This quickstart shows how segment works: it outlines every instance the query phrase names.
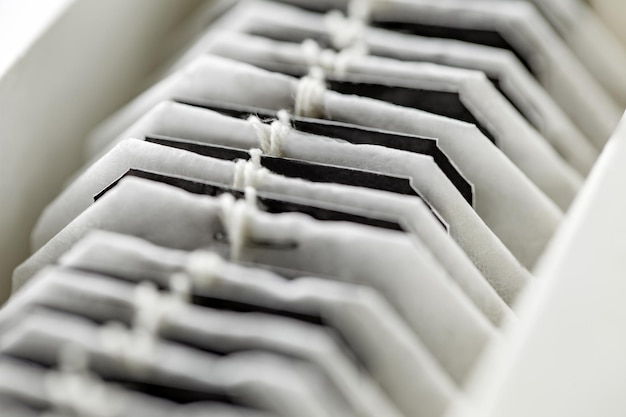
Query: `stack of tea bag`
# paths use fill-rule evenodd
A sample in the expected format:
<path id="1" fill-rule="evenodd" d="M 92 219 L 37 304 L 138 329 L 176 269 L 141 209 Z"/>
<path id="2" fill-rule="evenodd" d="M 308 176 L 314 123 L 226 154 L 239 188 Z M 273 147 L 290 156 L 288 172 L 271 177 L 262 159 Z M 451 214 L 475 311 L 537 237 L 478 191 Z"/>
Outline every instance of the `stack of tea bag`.
<path id="1" fill-rule="evenodd" d="M 33 253 L 13 274 L 14 296 L 0 312 L 0 400 L 14 416 L 329 416 L 416 417 L 469 416 L 475 402 L 469 386 L 480 358 L 491 349 L 505 349 L 518 323 L 516 300 L 535 280 L 532 272 L 617 124 L 626 89 L 614 66 L 599 67 L 596 60 L 620 63 L 626 54 L 614 43 L 615 61 L 583 43 L 584 33 L 571 25 L 571 10 L 553 1 L 534 5 L 520 0 L 293 0 L 289 1 L 235 0 L 157 75 L 150 87 L 95 128 L 85 140 L 85 165 L 43 212 L 32 234 Z M 603 30 L 596 39 L 612 38 Z"/>

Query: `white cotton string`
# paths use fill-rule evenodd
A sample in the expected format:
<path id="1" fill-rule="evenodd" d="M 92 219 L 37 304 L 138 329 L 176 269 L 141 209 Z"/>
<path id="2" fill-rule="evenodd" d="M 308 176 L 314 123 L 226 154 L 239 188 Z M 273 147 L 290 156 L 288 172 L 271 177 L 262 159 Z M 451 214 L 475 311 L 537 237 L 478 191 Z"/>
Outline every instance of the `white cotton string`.
<path id="1" fill-rule="evenodd" d="M 250 187 L 257 188 L 263 181 L 268 170 L 261 166 L 261 157 L 264 153 L 259 149 L 251 149 L 249 152 L 250 156 L 250 160 L 248 161 L 241 159 L 235 163 L 232 188 L 243 189 Z"/>
<path id="2" fill-rule="evenodd" d="M 285 110 L 279 110 L 277 113 L 277 119 L 271 123 L 270 138 L 270 145 L 269 149 L 261 148 L 265 154 L 278 157 L 282 156 L 282 146 L 284 141 L 291 129 L 291 119 L 289 113 Z"/>
<path id="3" fill-rule="evenodd" d="M 260 171 L 264 169 L 261 164 L 261 158 L 263 155 L 262 149 L 254 148 L 249 150 L 250 159 L 249 162 L 259 171 Z"/>
<path id="4" fill-rule="evenodd" d="M 59 354 L 59 368 L 62 372 L 69 373 L 82 373 L 87 371 L 89 359 L 87 354 L 84 349 L 77 345 L 72 343 L 69 343 L 61 348 Z"/>
<path id="5" fill-rule="evenodd" d="M 175 273 L 170 279 L 169 287 L 170 289 L 170 296 L 182 304 L 190 303 L 193 289 L 193 284 L 190 278 L 187 274 L 181 273 Z"/>
<path id="6" fill-rule="evenodd" d="M 351 63 L 355 57 L 365 55 L 365 53 L 360 49 L 354 47 L 346 49 L 334 54 L 333 71 L 334 75 L 341 78 L 347 76 Z M 326 53 L 332 53 L 333 51 L 327 49 Z"/>
<path id="7" fill-rule="evenodd" d="M 245 180 L 245 176 L 247 165 L 248 160 L 240 159 L 236 161 L 234 168 L 233 181 L 233 187 L 239 189 L 244 188 Z"/>
<path id="8" fill-rule="evenodd" d="M 335 74 L 338 72 L 337 65 L 337 54 L 335 51 L 328 49 L 322 49 L 317 42 L 311 39 L 305 39 L 301 45 L 301 52 L 306 65 L 310 69 L 318 67 L 326 73 L 329 74 Z"/>
<path id="9" fill-rule="evenodd" d="M 244 168 L 243 183 L 240 188 L 253 187 L 257 187 L 259 180 L 260 175 L 258 175 L 261 171 L 254 162 L 247 161 Z"/>
<path id="10" fill-rule="evenodd" d="M 340 11 L 334 10 L 327 13 L 325 17 L 325 25 L 334 48 L 340 51 L 347 49 L 356 48 L 360 50 L 366 49 L 366 21 L 359 19 L 347 18 Z"/>
<path id="11" fill-rule="evenodd" d="M 201 288 L 209 288 L 216 283 L 219 276 L 225 265 L 224 259 L 215 253 L 204 251 L 198 251 L 190 254 L 186 263 L 185 268 L 186 273 L 190 276 L 194 284 Z"/>
<path id="12" fill-rule="evenodd" d="M 105 385 L 96 377 L 88 373 L 88 354 L 80 347 L 72 343 L 62 347 L 59 354 L 59 365 L 60 371 L 52 371 L 47 373 L 43 381 L 47 397 L 56 413 L 59 412 L 65 414 L 89 417 L 119 417 L 122 412 L 118 394 Z"/>
<path id="13" fill-rule="evenodd" d="M 158 290 L 154 284 L 150 282 L 145 282 L 140 284 L 135 288 L 134 295 L 135 316 L 133 322 L 133 329 L 142 329 L 150 333 L 154 334 L 158 332 L 162 323 L 164 314 L 161 297 Z"/>
<path id="14" fill-rule="evenodd" d="M 133 329 L 147 332 L 157 339 L 159 331 L 167 324 L 169 319 L 179 313 L 190 297 L 191 293 L 191 286 L 187 277 L 182 274 L 171 277 L 170 286 L 173 291 L 166 293 L 161 293 L 153 283 L 149 282 L 142 283 L 135 288 L 134 297 L 135 315 L 133 323 Z"/>
<path id="15" fill-rule="evenodd" d="M 281 156 L 281 149 L 283 137 L 287 134 L 289 128 L 278 121 L 273 121 L 270 126 L 270 135 L 269 146 L 264 147 L 262 146 L 261 148 L 266 155 L 277 156 Z"/>
<path id="16" fill-rule="evenodd" d="M 85 375 L 54 372 L 49 372 L 44 379 L 44 385 L 47 393 L 48 399 L 55 409 L 63 414 L 75 416 L 94 417 L 121 417 L 123 409 L 119 396 L 119 392 L 109 387 L 96 378 Z"/>
<path id="17" fill-rule="evenodd" d="M 257 192 L 255 188 L 251 187 L 246 187 L 245 190 L 244 200 L 248 206 L 252 209 L 255 209 L 259 206 L 257 205 L 258 201 Z"/>
<path id="18" fill-rule="evenodd" d="M 302 42 L 300 48 L 305 62 L 308 67 L 313 67 L 318 66 L 322 67 L 322 61 L 321 57 L 323 49 L 319 45 L 317 42 L 311 39 L 307 39 Z"/>
<path id="19" fill-rule="evenodd" d="M 288 134 L 291 127 L 289 122 L 288 113 L 279 110 L 277 120 L 268 125 L 262 122 L 257 116 L 253 115 L 248 118 L 248 121 L 255 130 L 260 147 L 264 154 L 275 156 L 281 156 L 281 149 L 283 140 Z M 285 113 L 287 117 L 285 120 Z"/>
<path id="20" fill-rule="evenodd" d="M 351 19 L 363 22 L 365 24 L 370 22 L 371 18 L 374 0 L 351 0 L 348 5 L 347 12 L 348 17 Z"/>
<path id="21" fill-rule="evenodd" d="M 291 117 L 288 111 L 284 109 L 282 109 L 277 112 L 277 121 L 284 127 L 290 129 L 291 127 Z"/>
<path id="22" fill-rule="evenodd" d="M 311 39 L 307 39 L 302 43 L 301 48 L 305 62 L 309 68 L 313 68 L 317 67 L 322 69 L 326 74 L 333 75 L 340 78 L 344 77 L 348 72 L 349 66 L 354 57 L 363 54 L 355 49 L 351 48 L 342 50 L 338 53 L 329 49 L 322 49 L 317 42 Z"/>
<path id="23" fill-rule="evenodd" d="M 256 134 L 260 147 L 265 154 L 271 147 L 271 128 L 267 125 L 262 122 L 256 115 L 250 115 L 247 120 L 253 128 Z"/>
<path id="24" fill-rule="evenodd" d="M 236 201 L 232 195 L 225 194 L 220 197 L 220 201 L 222 208 L 221 213 L 222 220 L 227 231 L 230 242 L 230 256 L 231 260 L 236 261 L 240 260 L 247 240 L 248 226 L 249 207 L 247 203 L 243 201 Z"/>
<path id="25" fill-rule="evenodd" d="M 157 340 L 154 334 L 140 327 L 129 331 L 123 324 L 114 322 L 102 326 L 99 333 L 99 339 L 103 350 L 120 362 L 127 370 L 136 375 L 147 375 L 155 359 L 156 347 Z"/>
<path id="26" fill-rule="evenodd" d="M 298 83 L 295 100 L 295 112 L 296 116 L 312 118 L 320 118 L 324 116 L 325 112 L 325 106 L 324 102 L 326 90 L 323 71 L 318 68 L 311 68 L 309 74 L 301 79 Z"/>

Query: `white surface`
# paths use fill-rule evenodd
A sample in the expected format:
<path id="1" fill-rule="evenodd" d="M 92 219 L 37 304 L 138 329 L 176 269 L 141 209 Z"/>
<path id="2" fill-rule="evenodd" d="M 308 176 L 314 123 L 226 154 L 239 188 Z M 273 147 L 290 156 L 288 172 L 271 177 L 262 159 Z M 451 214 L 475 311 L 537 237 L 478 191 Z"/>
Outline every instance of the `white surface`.
<path id="1" fill-rule="evenodd" d="M 0 0 L 0 139 L 0 303 L 8 294 L 12 269 L 28 255 L 30 231 L 42 208 L 57 194 L 63 181 L 80 166 L 84 136 L 93 125 L 133 96 L 146 75 L 164 60 L 162 47 L 179 24 L 200 1 L 196 0 L 71 0 Z"/>
<path id="2" fill-rule="evenodd" d="M 28 49 L 40 34 L 44 32 L 50 23 L 70 5 L 74 0 L 0 0 L 0 77 L 22 56 L 26 53 Z"/>
<path id="3" fill-rule="evenodd" d="M 623 357 L 626 350 L 625 322 L 626 318 L 626 280 L 623 275 L 626 268 L 626 247 L 623 242 L 626 235 L 626 164 L 626 117 L 605 150 L 563 227 L 546 253 L 543 262 L 537 271 L 538 279 L 544 281 L 543 290 L 527 294 L 526 319 L 513 354 L 508 358 L 509 368 L 506 372 L 495 402 L 484 416 L 533 417 L 563 416 L 574 417 L 602 416 L 607 417 L 626 415 L 626 362 Z"/>

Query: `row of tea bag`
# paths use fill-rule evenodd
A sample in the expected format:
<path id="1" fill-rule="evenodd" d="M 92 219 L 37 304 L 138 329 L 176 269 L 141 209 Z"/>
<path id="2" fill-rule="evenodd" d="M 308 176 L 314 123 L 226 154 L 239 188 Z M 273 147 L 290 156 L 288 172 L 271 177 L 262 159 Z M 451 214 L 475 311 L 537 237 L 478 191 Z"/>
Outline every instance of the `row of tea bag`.
<path id="1" fill-rule="evenodd" d="M 574 29 L 553 28 L 559 6 L 541 6 L 551 23 L 528 2 L 476 0 L 290 1 L 241 0 L 230 6 L 164 69 L 156 74 L 150 87 L 96 128 L 85 141 L 86 165 L 45 209 L 32 235 L 33 255 L 13 272 L 14 297 L 0 312 L 0 404 L 17 416 L 305 416 L 438 417 L 471 409 L 473 400 L 468 388 L 474 368 L 487 349 L 507 345 L 507 332 L 516 329 L 516 298 L 535 281 L 531 273 L 617 122 L 619 107 L 587 60 L 595 55 L 575 42 Z"/>

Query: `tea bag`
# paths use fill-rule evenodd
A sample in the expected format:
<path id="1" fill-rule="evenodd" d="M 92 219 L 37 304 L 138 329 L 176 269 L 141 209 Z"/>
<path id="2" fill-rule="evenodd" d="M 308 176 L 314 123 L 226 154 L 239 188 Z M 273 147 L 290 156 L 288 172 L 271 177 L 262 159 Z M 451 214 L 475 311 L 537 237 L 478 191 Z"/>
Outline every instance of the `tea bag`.
<path id="1" fill-rule="evenodd" d="M 140 392 L 158 389 L 163 397 L 177 398 L 187 392 L 187 398 L 212 398 L 220 396 L 281 415 L 308 416 L 328 416 L 339 415 L 333 408 L 337 403 L 318 374 L 301 362 L 258 352 L 241 353 L 223 357 L 156 339 L 148 347 L 133 346 L 132 331 L 111 325 L 99 326 L 79 317 L 46 310 L 35 310 L 17 320 L 5 333 L 7 337 L 0 344 L 0 351 L 16 358 L 31 361 L 46 366 L 53 366 L 61 350 L 70 344 L 84 352 L 89 359 L 89 367 L 106 380 L 131 387 Z M 124 348 L 136 349 L 131 351 Z"/>
<path id="2" fill-rule="evenodd" d="M 91 229 L 102 229 L 142 237 L 158 245 L 189 250 L 206 247 L 221 253 L 228 252 L 233 260 L 270 266 L 279 270 L 297 271 L 298 275 L 310 274 L 369 285 L 379 290 L 405 319 L 455 381 L 462 383 L 474 364 L 477 357 L 488 342 L 497 338 L 496 330 L 433 259 L 416 251 L 410 240 L 402 233 L 343 223 L 330 224 L 316 221 L 299 214 L 271 215 L 255 211 L 247 202 L 196 196 L 169 186 L 135 178 L 125 178 L 118 186 L 85 211 L 15 271 L 14 282 L 16 289 L 45 265 L 55 261 Z"/>
<path id="3" fill-rule="evenodd" d="M 239 199 L 245 198 L 253 192 L 256 197 L 257 206 L 263 211 L 274 214 L 287 213 L 301 213 L 320 221 L 341 222 L 346 222 L 401 232 L 405 231 L 400 219 L 381 213 L 376 213 L 355 208 L 349 208 L 297 198 L 289 195 L 280 195 L 259 191 L 251 187 L 255 191 L 237 189 L 233 187 L 195 179 L 134 169 L 130 169 L 125 174 L 94 197 L 96 201 L 117 185 L 122 178 L 129 177 L 136 177 L 173 186 L 194 194 L 217 197 L 227 194 Z M 364 171 L 345 170 L 358 176 L 360 173 L 369 174 Z M 442 222 L 441 227 L 445 227 Z M 314 167 L 318 166 L 310 164 Z"/>
<path id="4" fill-rule="evenodd" d="M 440 148 L 450 157 L 465 176 L 475 187 L 476 210 L 481 217 L 526 267 L 532 267 L 562 218 L 560 210 L 543 194 L 474 126 L 443 117 L 368 99 L 328 92 L 315 79 L 305 78 L 303 82 L 239 63 L 208 56 L 201 58 L 186 70 L 190 76 L 185 77 L 180 72 L 151 89 L 113 117 L 107 125 L 111 134 L 149 109 L 149 103 L 173 96 L 189 96 L 244 104 L 245 96 L 249 97 L 247 104 L 279 110 L 294 107 L 296 100 L 300 105 L 298 110 L 305 110 L 304 105 L 315 114 L 300 114 L 304 116 L 325 116 L 333 120 L 398 132 L 438 138 Z M 442 207 L 428 197 L 426 190 L 420 190 L 442 216 L 451 207 Z M 341 164 L 327 152 L 325 163 Z M 361 161 L 365 169 L 378 170 L 371 162 Z M 285 144 L 283 152 L 288 155 L 289 146 Z M 395 172 L 386 167 L 387 174 Z M 545 167 L 535 166 L 540 171 Z M 226 91 L 227 84 L 232 87 Z M 180 77 L 185 80 L 176 81 Z"/>

